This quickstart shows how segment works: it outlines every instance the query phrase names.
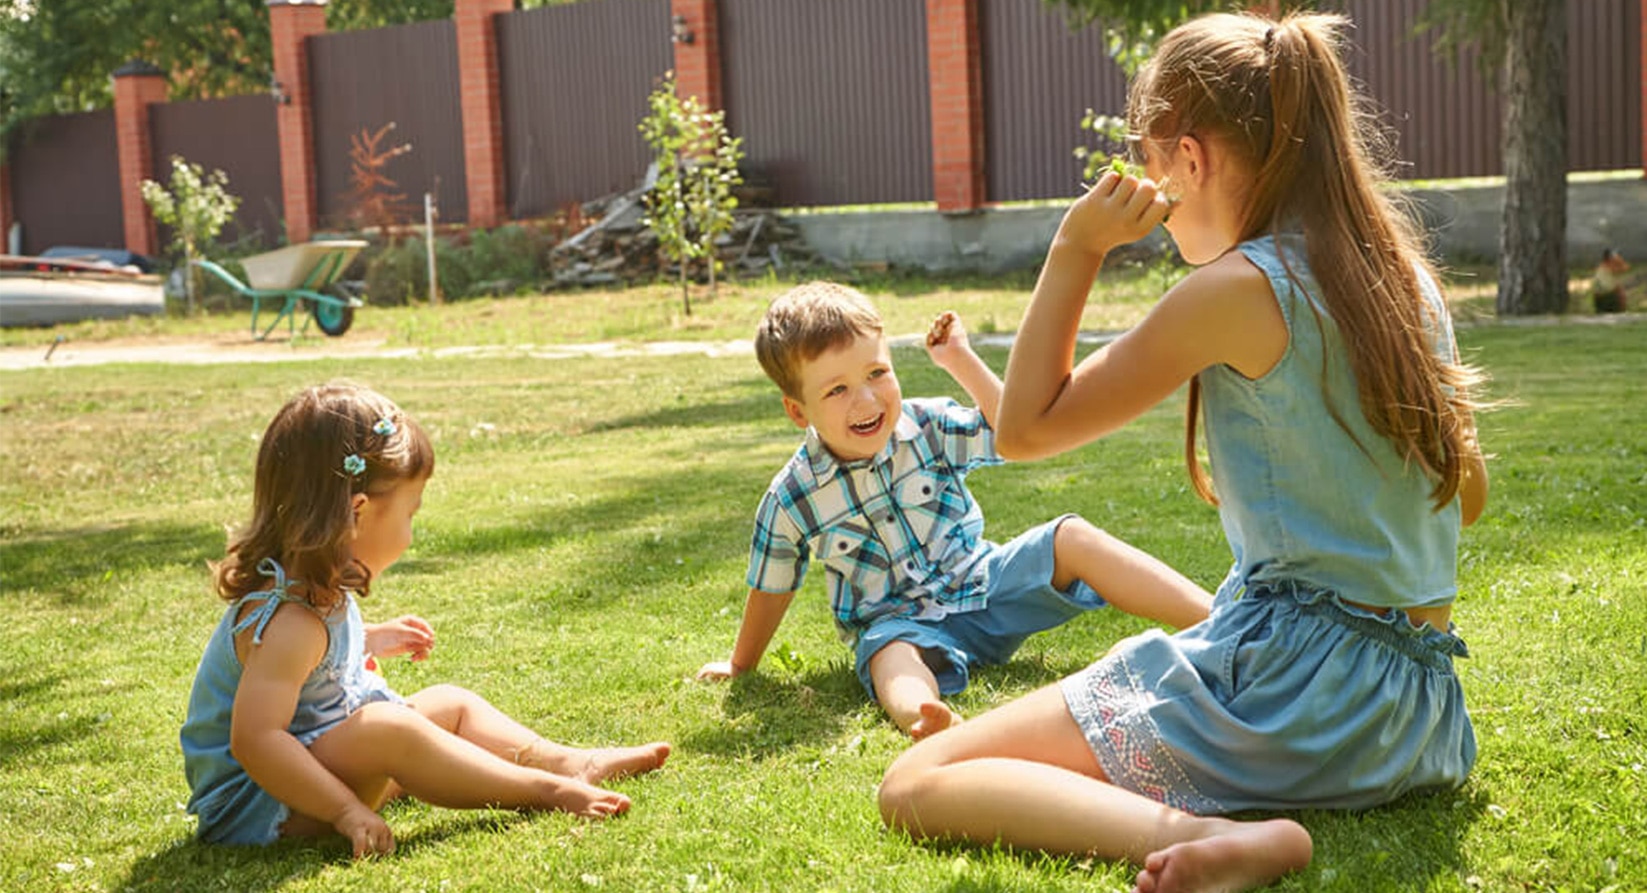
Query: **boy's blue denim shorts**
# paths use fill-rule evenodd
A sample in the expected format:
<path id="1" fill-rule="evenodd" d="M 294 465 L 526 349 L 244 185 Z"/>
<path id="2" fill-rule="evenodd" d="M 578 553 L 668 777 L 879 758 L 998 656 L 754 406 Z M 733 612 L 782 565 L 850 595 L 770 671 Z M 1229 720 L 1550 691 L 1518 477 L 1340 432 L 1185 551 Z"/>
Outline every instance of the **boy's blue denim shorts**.
<path id="1" fill-rule="evenodd" d="M 906 641 L 916 645 L 933 671 L 943 695 L 957 694 L 968 686 L 970 666 L 1005 663 L 1031 634 L 1061 625 L 1075 616 L 1107 604 L 1088 584 L 1076 579 L 1065 592 L 1052 587 L 1055 560 L 1054 537 L 1060 525 L 1075 515 L 1065 515 L 1030 530 L 1004 544 L 996 546 L 977 564 L 975 573 L 986 575 L 988 591 L 985 607 L 932 620 L 897 617 L 877 621 L 860 634 L 854 650 L 857 675 L 872 700 L 878 700 L 868 666 L 873 655 L 893 642 Z"/>

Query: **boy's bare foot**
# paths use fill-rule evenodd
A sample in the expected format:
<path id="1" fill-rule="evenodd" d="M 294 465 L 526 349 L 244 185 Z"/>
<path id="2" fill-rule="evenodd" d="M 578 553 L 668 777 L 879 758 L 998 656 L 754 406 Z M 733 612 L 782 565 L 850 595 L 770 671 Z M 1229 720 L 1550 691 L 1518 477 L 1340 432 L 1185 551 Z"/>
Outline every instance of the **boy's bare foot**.
<path id="1" fill-rule="evenodd" d="M 1231 893 L 1262 885 L 1308 865 L 1312 854 L 1312 842 L 1307 830 L 1291 820 L 1277 819 L 1259 822 L 1239 822 L 1217 819 L 1221 826 L 1208 837 L 1174 845 L 1148 855 L 1135 883 L 1134 893 Z"/>
<path id="2" fill-rule="evenodd" d="M 913 740 L 920 740 L 945 730 L 962 722 L 962 717 L 941 701 L 931 701 L 919 705 L 920 718 L 908 729 Z"/>

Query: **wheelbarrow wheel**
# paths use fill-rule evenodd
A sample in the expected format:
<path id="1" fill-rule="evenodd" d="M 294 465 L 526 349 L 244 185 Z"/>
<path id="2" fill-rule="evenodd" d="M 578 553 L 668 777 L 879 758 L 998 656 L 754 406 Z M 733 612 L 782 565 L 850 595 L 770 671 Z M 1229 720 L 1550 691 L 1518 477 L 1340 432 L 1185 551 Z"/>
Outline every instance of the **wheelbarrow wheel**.
<path id="1" fill-rule="evenodd" d="M 354 308 L 346 305 L 325 302 L 313 301 L 311 305 L 311 314 L 317 326 L 324 334 L 334 337 L 343 335 L 352 325 L 354 317 Z"/>

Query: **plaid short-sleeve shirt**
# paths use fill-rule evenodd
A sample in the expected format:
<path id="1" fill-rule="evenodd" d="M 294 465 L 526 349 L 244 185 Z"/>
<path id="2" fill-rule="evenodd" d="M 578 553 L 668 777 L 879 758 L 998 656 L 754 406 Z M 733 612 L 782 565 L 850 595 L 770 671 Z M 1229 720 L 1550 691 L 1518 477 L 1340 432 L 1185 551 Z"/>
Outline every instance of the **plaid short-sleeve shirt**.
<path id="1" fill-rule="evenodd" d="M 849 641 L 876 620 L 891 616 L 937 617 L 984 608 L 987 598 L 986 581 L 973 576 L 974 567 L 994 544 L 983 539 L 983 514 L 964 484 L 964 476 L 974 468 L 1003 462 L 994 449 L 994 434 L 977 409 L 943 398 L 907 400 L 889 443 L 873 458 L 847 463 L 838 462 L 810 428 L 804 443 L 771 483 L 757 510 L 747 580 L 749 587 L 768 592 L 792 592 L 802 584 L 812 556 L 824 563 L 835 622 L 843 638 Z"/>

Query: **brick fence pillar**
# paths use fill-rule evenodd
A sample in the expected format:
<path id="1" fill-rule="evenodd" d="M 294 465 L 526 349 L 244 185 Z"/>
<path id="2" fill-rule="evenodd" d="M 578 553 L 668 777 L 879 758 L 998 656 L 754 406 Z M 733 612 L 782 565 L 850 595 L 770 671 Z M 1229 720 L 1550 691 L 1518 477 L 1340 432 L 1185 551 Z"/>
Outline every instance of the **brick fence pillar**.
<path id="1" fill-rule="evenodd" d="M 309 240 L 317 225 L 318 215 L 313 133 L 312 97 L 306 40 L 312 35 L 324 33 L 327 0 L 265 0 L 269 13 L 274 65 L 273 84 L 277 97 L 277 122 L 283 206 L 288 243 L 299 243 Z"/>
<path id="2" fill-rule="evenodd" d="M 495 227 L 506 219 L 505 163 L 495 16 L 514 9 L 514 0 L 456 0 L 454 14 L 458 57 L 467 201 L 467 222 L 474 227 Z"/>
<path id="3" fill-rule="evenodd" d="M 155 225 L 141 192 L 141 181 L 154 177 L 149 105 L 166 101 L 167 87 L 165 73 L 149 63 L 133 60 L 113 72 L 117 151 L 123 230 L 126 249 L 138 254 L 157 255 L 158 241 Z"/>
<path id="4" fill-rule="evenodd" d="M 939 212 L 964 212 L 979 209 L 985 201 L 984 147 L 981 60 L 977 0 L 926 0 L 926 7 L 934 197 Z"/>
<path id="5" fill-rule="evenodd" d="M 719 0 L 670 0 L 671 20 L 677 93 L 682 97 L 695 96 L 706 111 L 723 109 L 722 97 L 721 59 L 719 45 Z"/>
<path id="6" fill-rule="evenodd" d="M 13 206 L 9 163 L 0 160 L 0 254 L 11 253 L 10 239 L 12 227 L 15 220 Z M 20 245 L 17 251 L 21 251 Z"/>

